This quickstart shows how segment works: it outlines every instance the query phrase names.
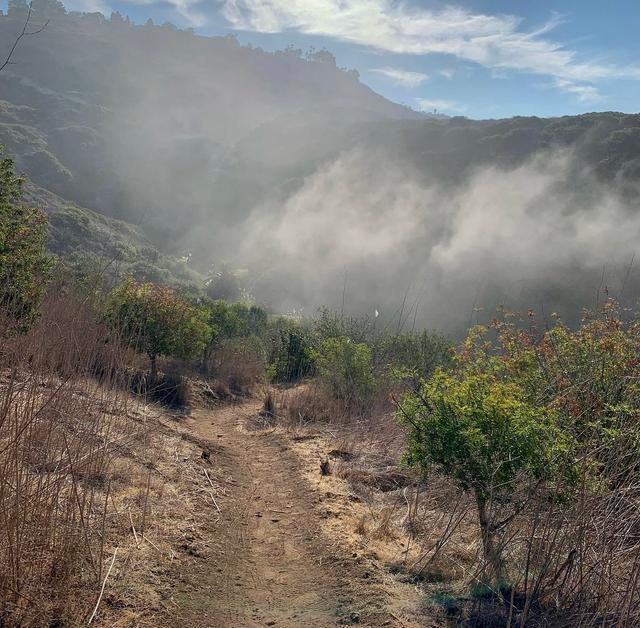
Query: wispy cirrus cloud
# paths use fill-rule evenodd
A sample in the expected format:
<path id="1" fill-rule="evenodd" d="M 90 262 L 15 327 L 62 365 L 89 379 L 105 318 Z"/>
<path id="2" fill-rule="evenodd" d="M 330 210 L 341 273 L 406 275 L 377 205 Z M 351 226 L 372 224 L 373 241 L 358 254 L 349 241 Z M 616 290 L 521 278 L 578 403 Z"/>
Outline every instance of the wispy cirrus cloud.
<path id="1" fill-rule="evenodd" d="M 580 60 L 576 51 L 551 38 L 550 34 L 561 21 L 555 16 L 536 31 L 522 30 L 522 19 L 511 15 L 489 15 L 451 6 L 436 10 L 415 7 L 392 0 L 257 0 L 222 0 L 222 13 L 234 29 L 266 33 L 278 33 L 291 30 L 310 35 L 320 35 L 390 53 L 420 55 L 438 53 L 451 55 L 496 71 L 512 71 L 542 75 L 558 79 L 556 87 L 587 98 L 589 90 L 577 91 L 581 84 L 608 78 L 625 78 L 640 79 L 640 66 L 620 66 L 595 60 Z"/>
<path id="2" fill-rule="evenodd" d="M 554 82 L 555 87 L 567 92 L 575 95 L 580 102 L 585 103 L 594 103 L 602 101 L 604 98 L 598 89 L 598 88 L 592 85 L 578 84 L 564 79 L 556 78 Z"/>
<path id="3" fill-rule="evenodd" d="M 429 79 L 429 75 L 422 73 L 413 71 L 409 71 L 391 67 L 385 67 L 381 68 L 375 68 L 368 71 L 383 75 L 392 81 L 396 85 L 410 88 L 414 88 L 420 85 Z"/>

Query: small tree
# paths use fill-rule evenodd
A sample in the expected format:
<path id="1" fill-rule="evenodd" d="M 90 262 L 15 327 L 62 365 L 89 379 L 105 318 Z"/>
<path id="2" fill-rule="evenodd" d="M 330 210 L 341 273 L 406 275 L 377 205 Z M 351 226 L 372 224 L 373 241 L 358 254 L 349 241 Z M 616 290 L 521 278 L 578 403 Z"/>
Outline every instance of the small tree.
<path id="1" fill-rule="evenodd" d="M 10 158 L 0 159 L 0 308 L 12 320 L 23 326 L 29 324 L 36 315 L 44 290 L 51 265 L 51 259 L 45 253 L 47 219 L 44 213 L 21 202 L 23 180 L 15 175 L 14 164 Z"/>
<path id="2" fill-rule="evenodd" d="M 213 332 L 210 337 L 210 341 L 205 349 L 203 356 L 203 367 L 208 370 L 214 352 L 223 340 L 235 338 L 247 338 L 251 336 L 261 337 L 265 335 L 267 327 L 267 312 L 258 306 L 241 303 L 230 304 L 223 300 L 209 301 L 205 300 L 201 307 L 206 313 L 207 321 Z"/>
<path id="3" fill-rule="evenodd" d="M 188 303 L 168 287 L 148 283 L 139 285 L 132 280 L 128 280 L 112 291 L 107 308 L 107 316 L 112 325 L 132 347 L 147 354 L 149 358 L 152 378 L 157 376 L 157 356 L 171 356 L 187 359 L 201 356 L 212 332 L 206 321 L 206 313 Z"/>
<path id="4" fill-rule="evenodd" d="M 481 350 L 471 358 L 468 352 L 459 357 L 456 370 L 450 375 L 439 368 L 418 392 L 409 392 L 399 406 L 399 416 L 409 427 L 408 461 L 426 472 L 433 469 L 454 480 L 459 487 L 473 494 L 477 506 L 487 578 L 501 581 L 504 575 L 502 553 L 498 535 L 522 510 L 533 493 L 544 486 L 549 486 L 560 475 L 569 447 L 568 438 L 557 428 L 557 418 L 554 411 L 530 401 L 522 388 L 504 377 L 505 369 L 501 359 L 487 356 Z M 529 490 L 520 490 L 525 485 Z"/>
<path id="5" fill-rule="evenodd" d="M 335 398 L 345 401 L 351 409 L 365 410 L 376 388 L 371 349 L 366 344 L 356 343 L 345 337 L 324 339 L 315 355 L 315 360 L 319 377 Z"/>

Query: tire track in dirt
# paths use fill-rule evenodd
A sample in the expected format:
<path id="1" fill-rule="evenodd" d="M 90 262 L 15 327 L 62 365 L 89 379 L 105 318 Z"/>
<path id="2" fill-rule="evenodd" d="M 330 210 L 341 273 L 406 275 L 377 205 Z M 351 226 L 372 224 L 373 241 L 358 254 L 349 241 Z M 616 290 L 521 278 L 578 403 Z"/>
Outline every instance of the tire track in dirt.
<path id="1" fill-rule="evenodd" d="M 389 593 L 382 585 L 381 577 L 368 562 L 322 533 L 323 514 L 321 498 L 304 480 L 297 456 L 288 446 L 284 436 L 272 430 L 253 430 L 246 427 L 253 424 L 260 408 L 259 401 L 251 400 L 241 405 L 223 406 L 213 409 L 196 409 L 184 425 L 212 449 L 210 461 L 216 477 L 222 478 L 226 494 L 215 497 L 222 512 L 205 513 L 210 520 L 205 533 L 211 537 L 212 554 L 183 576 L 177 595 L 181 608 L 175 626 L 250 627 L 275 626 L 287 628 L 306 626 L 317 628 L 353 624 L 368 626 L 415 626 L 388 612 L 385 602 Z"/>

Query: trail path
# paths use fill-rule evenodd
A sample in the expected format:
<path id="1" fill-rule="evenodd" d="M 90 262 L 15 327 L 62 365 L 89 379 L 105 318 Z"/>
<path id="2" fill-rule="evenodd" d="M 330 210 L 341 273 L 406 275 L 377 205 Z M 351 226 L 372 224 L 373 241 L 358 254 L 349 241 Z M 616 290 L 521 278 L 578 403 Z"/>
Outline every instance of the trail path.
<path id="1" fill-rule="evenodd" d="M 261 405 L 255 400 L 239 405 L 195 410 L 186 426 L 210 452 L 209 462 L 213 480 L 223 488 L 215 496 L 221 512 L 208 512 L 207 534 L 211 536 L 210 553 L 197 568 L 184 575 L 178 589 L 179 614 L 175 625 L 194 627 L 250 627 L 275 626 L 287 628 L 305 626 L 316 628 L 354 624 L 365 626 L 416 626 L 388 609 L 389 591 L 383 585 L 382 575 L 373 569 L 370 562 L 322 533 L 322 498 L 305 482 L 297 455 L 288 447 L 286 437 L 273 430 L 252 429 Z"/>

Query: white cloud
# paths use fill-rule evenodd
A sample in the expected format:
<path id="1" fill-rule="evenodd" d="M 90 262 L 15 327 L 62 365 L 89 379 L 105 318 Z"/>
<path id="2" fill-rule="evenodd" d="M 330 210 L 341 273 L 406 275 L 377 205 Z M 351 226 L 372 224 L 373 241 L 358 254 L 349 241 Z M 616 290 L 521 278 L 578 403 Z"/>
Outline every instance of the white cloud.
<path id="1" fill-rule="evenodd" d="M 452 79 L 455 74 L 455 71 L 451 69 L 442 69 L 437 72 L 446 79 Z"/>
<path id="2" fill-rule="evenodd" d="M 234 29 L 270 33 L 294 30 L 304 34 L 325 36 L 390 53 L 422 55 L 436 53 L 448 54 L 493 70 L 509 70 L 548 76 L 575 84 L 595 81 L 604 78 L 627 78 L 640 79 L 640 66 L 621 67 L 596 61 L 580 61 L 576 52 L 549 38 L 548 34 L 560 23 L 556 16 L 536 31 L 521 31 L 521 19 L 515 16 L 482 14 L 451 6 L 438 10 L 420 8 L 392 0 L 222 0 L 222 13 Z"/>
<path id="3" fill-rule="evenodd" d="M 447 100 L 433 99 L 417 98 L 416 101 L 420 110 L 422 111 L 429 112 L 436 110 L 439 112 L 462 112 L 467 108 L 462 105 L 454 101 Z"/>
<path id="4" fill-rule="evenodd" d="M 389 78 L 396 85 L 412 88 L 417 87 L 429 79 L 428 75 L 419 72 L 409 71 L 388 67 L 371 69 L 370 71 L 381 74 Z"/>
<path id="5" fill-rule="evenodd" d="M 174 6 L 176 12 L 193 24 L 196 27 L 205 25 L 209 19 L 202 13 L 193 9 L 193 7 L 199 4 L 199 0 L 168 0 L 170 4 Z"/>
<path id="6" fill-rule="evenodd" d="M 603 96 L 595 86 L 591 85 L 577 84 L 573 82 L 562 79 L 555 79 L 554 86 L 576 96 L 581 103 L 595 103 L 603 100 Z"/>

